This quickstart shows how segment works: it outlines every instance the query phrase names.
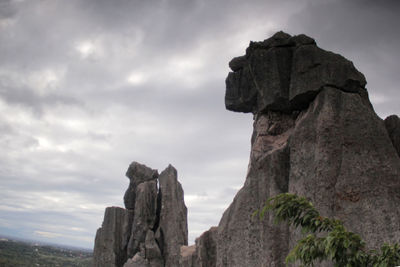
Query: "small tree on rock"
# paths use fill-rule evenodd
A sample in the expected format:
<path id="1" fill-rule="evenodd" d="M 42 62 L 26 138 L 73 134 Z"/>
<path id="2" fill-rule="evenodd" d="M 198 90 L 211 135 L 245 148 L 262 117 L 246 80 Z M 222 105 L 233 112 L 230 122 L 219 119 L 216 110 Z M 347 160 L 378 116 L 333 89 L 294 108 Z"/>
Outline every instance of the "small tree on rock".
<path id="1" fill-rule="evenodd" d="M 324 260 L 332 261 L 335 267 L 394 267 L 400 265 L 400 246 L 397 244 L 391 245 L 384 243 L 379 252 L 376 250 L 368 250 L 365 243 L 360 236 L 352 232 L 348 231 L 340 220 L 324 217 L 322 217 L 319 213 L 306 198 L 287 193 L 283 193 L 271 198 L 267 200 L 266 204 L 262 209 L 255 212 L 254 215 L 259 215 L 261 220 L 267 211 L 272 211 L 276 224 L 284 221 L 297 228 L 301 228 L 302 232 L 305 236 L 299 240 L 286 258 L 286 264 L 298 261 L 304 266 L 315 266 L 316 262 L 320 262 Z"/>

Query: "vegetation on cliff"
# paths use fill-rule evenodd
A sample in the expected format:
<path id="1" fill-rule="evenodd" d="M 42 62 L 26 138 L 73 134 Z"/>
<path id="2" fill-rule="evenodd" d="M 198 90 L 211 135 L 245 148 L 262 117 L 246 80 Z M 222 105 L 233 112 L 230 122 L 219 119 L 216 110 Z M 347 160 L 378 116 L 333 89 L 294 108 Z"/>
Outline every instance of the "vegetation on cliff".
<path id="1" fill-rule="evenodd" d="M 286 258 L 286 263 L 292 263 L 297 261 L 301 262 L 303 266 L 315 266 L 315 262 L 320 262 L 326 260 L 332 261 L 336 267 L 391 267 L 400 265 L 400 248 L 399 244 L 383 244 L 380 250 L 368 250 L 366 244 L 359 235 L 347 230 L 341 221 L 333 218 L 322 217 L 312 204 L 306 198 L 297 196 L 289 193 L 283 193 L 269 199 L 263 209 L 254 213 L 263 218 L 267 211 L 272 211 L 276 222 L 277 223 L 285 221 L 290 225 L 301 229 L 304 234 L 309 233 L 299 240 Z"/>

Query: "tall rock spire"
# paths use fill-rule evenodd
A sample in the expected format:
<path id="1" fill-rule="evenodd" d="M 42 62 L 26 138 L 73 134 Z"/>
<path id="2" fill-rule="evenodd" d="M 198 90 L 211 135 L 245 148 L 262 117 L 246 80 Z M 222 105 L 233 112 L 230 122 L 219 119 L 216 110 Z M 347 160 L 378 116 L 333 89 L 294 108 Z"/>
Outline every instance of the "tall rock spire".
<path id="1" fill-rule="evenodd" d="M 106 209 L 102 226 L 97 232 L 94 250 L 94 266 L 99 267 L 109 266 L 114 267 L 176 267 L 179 261 L 180 247 L 187 244 L 188 235 L 187 228 L 187 210 L 184 202 L 182 186 L 177 179 L 177 170 L 170 164 L 159 176 L 157 171 L 136 162 L 132 162 L 125 175 L 131 180 L 124 197 L 125 209 L 117 207 L 110 207 Z"/>

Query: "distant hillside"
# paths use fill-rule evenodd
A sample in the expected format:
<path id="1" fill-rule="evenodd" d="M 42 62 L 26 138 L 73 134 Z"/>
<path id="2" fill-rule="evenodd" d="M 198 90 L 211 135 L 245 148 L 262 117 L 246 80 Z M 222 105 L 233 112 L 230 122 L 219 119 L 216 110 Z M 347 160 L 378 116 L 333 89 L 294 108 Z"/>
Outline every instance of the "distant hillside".
<path id="1" fill-rule="evenodd" d="M 44 245 L 11 240 L 4 238 L 0 238 L 0 266 L 5 267 L 30 266 L 44 266 L 53 267 L 57 266 L 64 267 L 81 267 L 92 266 L 92 252 L 81 250 Z"/>

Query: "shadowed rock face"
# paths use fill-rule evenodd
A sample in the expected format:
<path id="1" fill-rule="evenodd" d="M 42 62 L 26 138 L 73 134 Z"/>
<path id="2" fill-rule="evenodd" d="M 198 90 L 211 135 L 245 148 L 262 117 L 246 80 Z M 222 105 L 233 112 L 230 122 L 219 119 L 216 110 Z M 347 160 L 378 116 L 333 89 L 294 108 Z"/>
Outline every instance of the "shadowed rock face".
<path id="1" fill-rule="evenodd" d="M 159 179 L 161 202 L 160 222 L 156 234 L 156 239 L 160 245 L 162 244 L 161 249 L 165 262 L 165 266 L 179 266 L 180 247 L 188 244 L 187 209 L 184 203 L 183 189 L 177 179 L 177 171 L 173 166 L 169 165 L 160 175 Z"/>
<path id="2" fill-rule="evenodd" d="M 129 186 L 125 193 L 124 198 L 124 202 L 126 209 L 135 209 L 136 190 L 137 186 L 141 183 L 147 181 L 156 180 L 158 176 L 158 172 L 142 164 L 136 162 L 132 162 L 128 168 L 126 175 L 129 178 L 130 182 Z"/>
<path id="3" fill-rule="evenodd" d="M 299 110 L 305 108 L 309 103 L 324 86 L 333 86 L 345 91 L 359 93 L 367 98 L 365 87 L 366 83 L 365 76 L 356 70 L 352 62 L 337 54 L 320 49 L 312 38 L 303 35 L 291 36 L 283 32 L 279 32 L 270 38 L 262 42 L 251 42 L 246 51 L 246 55 L 232 59 L 229 65 L 232 70 L 226 79 L 226 88 L 225 103 L 227 110 L 258 113 L 268 110 L 280 111 L 289 113 L 293 110 Z"/>
<path id="4" fill-rule="evenodd" d="M 264 205 L 266 199 L 282 192 L 289 192 L 308 197 L 323 215 L 341 219 L 350 230 L 360 234 L 371 248 L 376 248 L 384 242 L 400 242 L 400 160 L 398 155 L 400 140 L 400 119 L 396 116 L 390 116 L 384 121 L 376 115 L 368 98 L 365 78 L 351 62 L 341 56 L 317 47 L 314 40 L 304 35 L 293 36 L 280 32 L 262 42 L 251 42 L 245 56 L 234 58 L 230 63 L 231 71 L 226 80 L 226 108 L 233 111 L 254 113 L 254 127 L 249 167 L 246 182 L 222 217 L 218 227 L 217 257 L 216 266 L 284 266 L 284 258 L 300 237 L 300 233 L 288 228 L 285 224 L 274 225 L 270 213 L 261 222 L 250 215 Z M 320 266 L 331 266 L 328 262 Z"/>
<path id="5" fill-rule="evenodd" d="M 400 158 L 400 119 L 399 117 L 395 115 L 390 115 L 392 116 L 387 117 L 384 122 L 385 122 L 385 126 L 388 132 L 389 136 L 390 137 L 394 147 L 396 149 L 397 153 L 399 156 Z"/>
<path id="6" fill-rule="evenodd" d="M 124 244 L 126 241 L 126 236 L 130 235 L 133 216 L 132 211 L 117 207 L 108 207 L 105 211 L 104 220 L 102 224 L 102 227 L 97 230 L 95 242 L 94 255 L 93 255 L 95 267 L 112 266 L 123 266 L 127 258 L 126 250 Z"/>

